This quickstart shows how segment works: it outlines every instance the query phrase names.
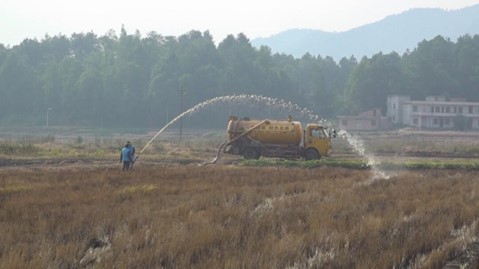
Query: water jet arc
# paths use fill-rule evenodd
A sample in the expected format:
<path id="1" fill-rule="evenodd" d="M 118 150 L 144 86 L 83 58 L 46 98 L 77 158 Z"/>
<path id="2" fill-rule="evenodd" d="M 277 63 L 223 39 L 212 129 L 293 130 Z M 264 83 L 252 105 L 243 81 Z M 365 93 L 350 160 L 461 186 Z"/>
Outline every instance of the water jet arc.
<path id="1" fill-rule="evenodd" d="M 141 155 L 148 147 L 163 131 L 174 123 L 181 118 L 185 116 L 196 112 L 202 109 L 211 105 L 223 102 L 227 102 L 241 104 L 251 104 L 251 100 L 268 106 L 273 105 L 278 108 L 291 112 L 294 114 L 299 114 L 300 116 L 307 117 L 312 120 L 316 121 L 320 121 L 320 118 L 311 111 L 307 109 L 301 107 L 296 104 L 279 99 L 261 96 L 259 95 L 250 95 L 242 94 L 240 95 L 232 95 L 216 97 L 205 101 L 194 106 L 180 114 L 169 122 L 152 137 L 138 154 L 133 161 L 133 165 Z"/>

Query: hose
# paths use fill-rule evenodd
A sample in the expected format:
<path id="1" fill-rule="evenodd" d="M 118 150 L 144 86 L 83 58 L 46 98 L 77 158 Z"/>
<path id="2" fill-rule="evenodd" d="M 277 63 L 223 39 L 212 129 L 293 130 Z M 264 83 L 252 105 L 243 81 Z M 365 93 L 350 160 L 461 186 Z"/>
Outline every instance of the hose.
<path id="1" fill-rule="evenodd" d="M 215 164 L 217 161 L 219 157 L 220 153 L 224 146 L 228 144 L 231 141 L 225 141 L 219 148 L 215 157 L 212 161 L 208 162 L 204 162 L 204 163 L 199 165 L 200 167 L 205 166 L 209 164 Z"/>

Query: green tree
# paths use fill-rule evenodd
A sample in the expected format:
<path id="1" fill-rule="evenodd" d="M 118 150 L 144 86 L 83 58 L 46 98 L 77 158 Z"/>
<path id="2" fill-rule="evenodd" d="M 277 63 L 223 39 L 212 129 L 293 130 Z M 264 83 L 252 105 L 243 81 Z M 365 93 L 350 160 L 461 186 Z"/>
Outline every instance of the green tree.
<path id="1" fill-rule="evenodd" d="M 244 34 L 238 34 L 236 38 L 232 35 L 228 35 L 218 46 L 218 54 L 221 60 L 221 66 L 223 73 L 220 83 L 220 87 L 228 94 L 241 93 L 254 93 L 258 91 L 257 86 L 255 83 L 258 79 L 258 72 L 254 65 L 254 62 L 256 58 L 256 52 L 249 40 Z"/>
<path id="2" fill-rule="evenodd" d="M 403 76 L 400 63 L 401 59 L 397 53 L 393 53 L 386 55 L 380 53 L 373 56 L 371 59 L 364 57 L 358 65 L 352 72 L 348 82 L 346 97 L 350 108 L 349 112 L 354 113 L 374 108 L 380 108 L 385 111 L 387 96 L 402 91 L 402 85 L 401 81 Z"/>
<path id="3" fill-rule="evenodd" d="M 100 49 L 98 37 L 92 32 L 90 32 L 85 34 L 83 33 L 76 33 L 72 34 L 71 39 L 71 48 L 70 46 L 71 52 L 71 56 L 74 57 L 81 59 L 85 57 L 91 53 L 99 49 Z"/>
<path id="4" fill-rule="evenodd" d="M 440 95 L 449 96 L 454 89 L 458 89 L 459 84 L 455 75 L 456 73 L 454 69 L 455 65 L 454 45 L 451 41 L 440 36 L 428 41 L 422 41 L 415 50 L 403 57 L 404 72 L 408 89 L 404 92 L 414 98 L 421 99 L 433 95 Z"/>
<path id="5" fill-rule="evenodd" d="M 217 94 L 219 85 L 217 81 L 219 74 L 217 66 L 220 60 L 217 53 L 213 38 L 208 31 L 202 33 L 198 31 L 192 31 L 179 37 L 178 42 L 178 51 L 177 55 L 179 63 L 178 85 L 188 92 L 184 102 L 186 107 L 190 107 L 200 102 L 213 97 Z"/>
<path id="6" fill-rule="evenodd" d="M 385 54 L 379 53 L 369 58 L 364 56 L 359 62 L 353 57 L 341 59 L 338 64 L 330 57 L 315 56 L 307 54 L 298 59 L 290 55 L 274 53 L 267 47 L 254 48 L 245 34 L 229 35 L 216 46 L 209 32 L 191 31 L 178 37 L 166 36 L 151 31 L 143 38 L 138 30 L 129 35 L 123 26 L 118 37 L 113 29 L 99 37 L 93 33 L 76 33 L 69 36 L 45 36 L 42 40 L 26 39 L 19 45 L 9 49 L 0 44 L 0 121 L 7 122 L 21 121 L 43 124 L 43 116 L 48 107 L 54 107 L 56 120 L 68 124 L 75 124 L 99 126 L 144 126 L 157 127 L 178 115 L 179 88 L 183 87 L 186 92 L 183 110 L 215 96 L 238 94 L 255 94 L 287 100 L 309 109 L 323 117 L 333 117 L 339 113 L 354 113 L 377 107 L 385 108 L 386 97 L 391 94 L 410 95 L 414 98 L 423 98 L 429 95 L 444 95 L 448 97 L 465 97 L 470 100 L 479 100 L 479 36 L 462 36 L 456 43 L 439 36 L 431 40 L 419 43 L 417 48 L 400 56 L 395 53 Z M 201 125 L 205 122 L 223 122 L 224 116 L 233 111 L 228 107 L 219 107 L 214 112 L 201 114 L 191 124 Z M 269 117 L 268 108 L 253 108 L 250 112 Z M 286 115 L 274 115 L 279 118 Z"/>
<path id="7" fill-rule="evenodd" d="M 0 67 L 1 78 L 1 92 L 2 98 L 0 98 L 0 113 L 3 117 L 15 115 L 17 120 L 25 122 L 31 122 L 40 111 L 44 107 L 41 101 L 42 99 L 42 89 L 38 87 L 39 84 L 34 70 L 29 66 L 27 56 L 14 52 L 8 55 L 3 63 Z"/>
<path id="8" fill-rule="evenodd" d="M 459 38 L 454 50 L 457 59 L 453 69 L 455 72 L 454 76 L 459 85 L 456 89 L 458 94 L 462 97 L 466 98 L 469 100 L 479 101 L 478 91 L 479 79 L 479 34 L 473 37 L 466 35 Z"/>
<path id="9" fill-rule="evenodd" d="M 454 128 L 455 130 L 462 131 L 470 130 L 472 126 L 472 119 L 467 117 L 463 115 L 457 115 L 457 116 L 453 118 Z"/>

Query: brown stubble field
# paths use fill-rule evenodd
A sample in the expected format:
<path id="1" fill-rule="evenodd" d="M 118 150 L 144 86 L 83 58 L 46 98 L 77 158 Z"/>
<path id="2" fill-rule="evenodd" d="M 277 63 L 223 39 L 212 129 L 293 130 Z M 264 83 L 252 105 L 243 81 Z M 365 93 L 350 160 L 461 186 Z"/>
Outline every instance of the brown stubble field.
<path id="1" fill-rule="evenodd" d="M 6 168 L 0 171 L 0 268 L 441 268 L 448 264 L 461 262 L 475 268 L 477 257 L 463 257 L 477 241 L 479 210 L 479 172 L 460 170 L 433 170 L 397 171 L 388 179 L 373 179 L 372 171 L 325 167 L 311 169 L 270 167 L 243 167 L 232 165 L 220 165 L 201 167 L 191 165 L 138 164 L 132 172 L 119 172 L 118 165 Z"/>

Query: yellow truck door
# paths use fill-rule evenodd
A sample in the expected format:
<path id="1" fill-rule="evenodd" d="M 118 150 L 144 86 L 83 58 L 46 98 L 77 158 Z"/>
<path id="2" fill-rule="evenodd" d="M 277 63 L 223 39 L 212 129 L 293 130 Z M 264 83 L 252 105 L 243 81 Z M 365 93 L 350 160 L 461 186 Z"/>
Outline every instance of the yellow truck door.
<path id="1" fill-rule="evenodd" d="M 326 131 L 323 127 L 316 124 L 309 124 L 307 125 L 306 136 L 306 148 L 313 148 L 317 150 L 320 156 L 329 156 L 330 152 L 330 139 Z"/>

